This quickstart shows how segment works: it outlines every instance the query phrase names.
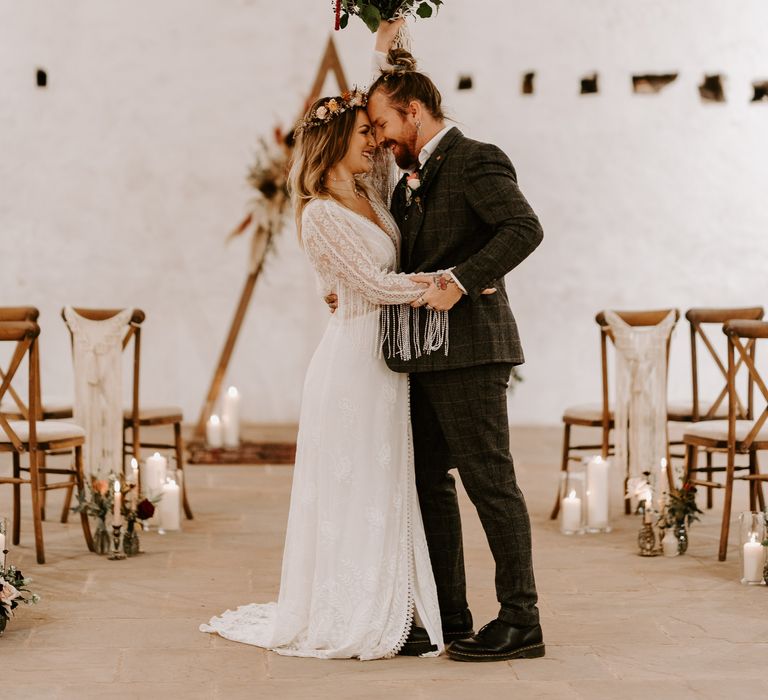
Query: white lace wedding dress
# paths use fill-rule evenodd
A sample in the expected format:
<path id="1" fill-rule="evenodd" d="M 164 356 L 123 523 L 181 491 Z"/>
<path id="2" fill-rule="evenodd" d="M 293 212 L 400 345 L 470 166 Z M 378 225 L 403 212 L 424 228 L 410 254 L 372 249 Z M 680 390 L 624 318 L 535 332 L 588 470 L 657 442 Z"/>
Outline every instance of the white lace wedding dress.
<path id="1" fill-rule="evenodd" d="M 406 275 L 394 273 L 399 257 L 399 232 L 387 208 L 379 201 L 372 202 L 381 226 L 331 200 L 313 200 L 304 210 L 302 231 L 305 249 L 317 272 L 323 292 L 336 291 L 340 302 L 310 363 L 304 386 L 296 460 L 278 603 L 245 605 L 214 618 L 200 630 L 294 656 L 373 659 L 392 656 L 400 649 L 409 632 L 415 612 L 440 652 L 443 647 L 440 616 L 435 586 L 415 488 L 407 375 L 389 371 L 380 353 L 381 341 L 396 352 L 407 353 L 415 316 L 407 304 L 399 307 L 399 314 L 381 314 L 381 305 L 401 305 L 416 299 L 423 290 Z M 445 314 L 430 313 L 431 336 L 424 339 L 425 352 L 440 348 L 447 339 L 444 334 Z"/>

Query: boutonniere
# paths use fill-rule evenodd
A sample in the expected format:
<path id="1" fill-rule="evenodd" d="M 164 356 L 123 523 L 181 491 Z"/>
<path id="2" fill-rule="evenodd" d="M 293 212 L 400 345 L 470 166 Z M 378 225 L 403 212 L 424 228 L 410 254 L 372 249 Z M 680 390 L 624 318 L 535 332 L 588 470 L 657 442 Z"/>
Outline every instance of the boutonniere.
<path id="1" fill-rule="evenodd" d="M 413 196 L 421 186 L 420 174 L 417 170 L 407 176 L 406 181 L 406 206 L 410 206 Z"/>

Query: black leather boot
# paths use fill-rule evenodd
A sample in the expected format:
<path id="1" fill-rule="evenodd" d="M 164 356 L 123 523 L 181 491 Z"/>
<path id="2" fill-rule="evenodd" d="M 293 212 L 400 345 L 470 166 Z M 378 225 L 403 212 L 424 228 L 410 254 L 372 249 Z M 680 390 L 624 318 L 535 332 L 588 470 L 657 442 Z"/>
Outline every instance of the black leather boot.
<path id="1" fill-rule="evenodd" d="M 441 617 L 443 637 L 446 645 L 453 641 L 470 638 L 474 633 L 472 625 L 472 615 L 468 608 L 462 611 Z M 418 656 L 432 651 L 436 651 L 437 647 L 431 643 L 426 629 L 413 625 L 403 646 L 398 653 L 399 655 Z"/>
<path id="2" fill-rule="evenodd" d="M 471 639 L 457 641 L 451 644 L 447 651 L 449 658 L 459 661 L 481 662 L 528 658 L 537 658 L 545 656 L 545 647 L 541 628 L 538 624 L 527 627 L 518 627 L 497 619 L 482 627 Z"/>
<path id="3" fill-rule="evenodd" d="M 446 644 L 453 641 L 470 638 L 474 635 L 472 614 L 468 608 L 457 613 L 441 616 L 443 637 Z"/>

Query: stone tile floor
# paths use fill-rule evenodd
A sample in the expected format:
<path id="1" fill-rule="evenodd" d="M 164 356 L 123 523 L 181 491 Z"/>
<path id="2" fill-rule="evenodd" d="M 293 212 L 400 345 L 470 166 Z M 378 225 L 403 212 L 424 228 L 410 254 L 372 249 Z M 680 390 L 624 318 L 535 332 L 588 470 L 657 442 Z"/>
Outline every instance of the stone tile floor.
<path id="1" fill-rule="evenodd" d="M 64 526 L 53 520 L 45 525 L 48 563 L 35 565 L 30 523 L 25 520 L 21 546 L 12 550 L 11 559 L 35 580 L 33 588 L 44 597 L 39 606 L 21 609 L 0 640 L 0 698 L 136 698 L 140 697 L 213 698 L 426 698 L 482 700 L 486 698 L 620 700 L 712 700 L 719 698 L 768 696 L 768 589 L 739 585 L 735 546 L 724 564 L 715 559 L 720 516 L 717 507 L 692 528 L 689 554 L 675 559 L 637 557 L 635 543 L 638 521 L 634 516 L 617 516 L 611 534 L 565 538 L 547 518 L 555 489 L 560 440 L 558 428 L 513 429 L 513 446 L 519 478 L 528 499 L 534 530 L 534 553 L 547 651 L 544 659 L 484 664 L 462 664 L 446 659 L 400 658 L 370 662 L 291 659 L 197 632 L 198 625 L 220 611 L 246 602 L 275 600 L 278 590 L 282 545 L 291 479 L 290 467 L 188 467 L 188 483 L 196 520 L 184 524 L 184 533 L 142 536 L 143 556 L 118 563 L 85 552 L 77 522 Z M 496 615 L 492 563 L 475 513 L 464 496 L 465 536 L 471 607 L 479 625 Z M 0 514 L 10 513 L 10 487 L 0 488 Z M 51 495 L 51 512 L 56 514 L 59 496 Z M 737 503 L 745 503 L 744 493 L 738 492 Z"/>

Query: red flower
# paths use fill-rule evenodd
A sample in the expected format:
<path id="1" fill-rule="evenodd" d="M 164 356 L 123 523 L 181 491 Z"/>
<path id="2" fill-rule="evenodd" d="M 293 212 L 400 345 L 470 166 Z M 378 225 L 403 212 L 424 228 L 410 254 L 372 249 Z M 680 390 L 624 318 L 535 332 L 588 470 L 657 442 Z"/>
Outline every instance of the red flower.
<path id="1" fill-rule="evenodd" d="M 154 515 L 155 510 L 155 506 L 147 499 L 143 499 L 137 506 L 136 511 L 138 518 L 142 520 L 146 520 L 150 518 Z"/>

